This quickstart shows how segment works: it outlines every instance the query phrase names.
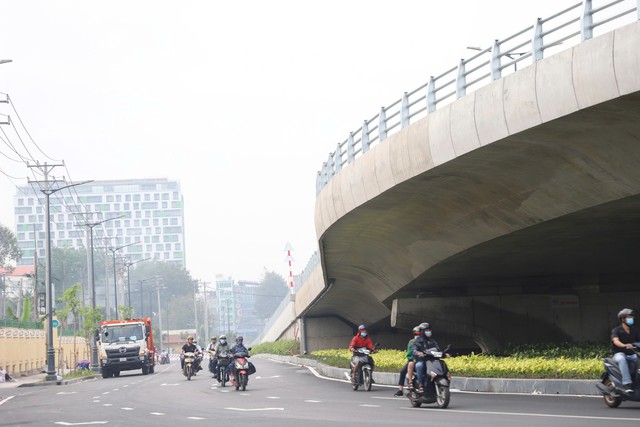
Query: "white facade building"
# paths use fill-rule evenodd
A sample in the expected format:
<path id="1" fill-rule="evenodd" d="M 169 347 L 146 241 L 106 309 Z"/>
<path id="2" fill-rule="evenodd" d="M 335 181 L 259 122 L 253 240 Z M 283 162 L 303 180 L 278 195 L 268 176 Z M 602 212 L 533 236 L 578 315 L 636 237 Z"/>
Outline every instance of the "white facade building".
<path id="1" fill-rule="evenodd" d="M 52 247 L 63 247 L 78 248 L 87 247 L 86 239 L 88 227 L 81 224 L 104 222 L 93 228 L 94 246 L 124 246 L 118 254 L 134 261 L 148 258 L 180 265 L 186 268 L 184 232 L 184 203 L 179 182 L 166 179 L 135 179 L 130 180 L 95 181 L 61 190 L 50 195 L 50 227 Z M 18 265 L 33 265 L 35 250 L 40 260 L 45 258 L 45 196 L 35 183 L 28 186 L 18 187 L 14 200 L 14 206 L 17 242 L 23 253 Z"/>

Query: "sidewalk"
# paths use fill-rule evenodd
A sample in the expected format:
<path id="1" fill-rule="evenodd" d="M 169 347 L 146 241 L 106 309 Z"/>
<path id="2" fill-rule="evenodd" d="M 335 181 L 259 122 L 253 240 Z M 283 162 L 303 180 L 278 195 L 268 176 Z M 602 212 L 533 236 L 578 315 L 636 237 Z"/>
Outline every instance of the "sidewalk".
<path id="1" fill-rule="evenodd" d="M 551 394 L 566 395 L 579 395 L 588 396 L 601 394 L 596 387 L 597 380 L 527 379 L 479 378 L 454 377 L 452 377 L 451 388 L 462 391 L 502 393 Z M 327 377 L 344 380 L 348 377 L 349 370 L 326 365 L 312 359 L 308 359 L 297 356 L 283 356 L 267 354 L 260 354 L 252 357 L 263 357 L 271 359 L 314 368 L 320 374 Z M 399 379 L 399 373 L 373 372 L 373 378 L 378 385 L 397 386 Z"/>
<path id="2" fill-rule="evenodd" d="M 16 380 L 13 382 L 4 382 L 0 383 L 0 393 L 5 389 L 11 389 L 21 387 L 44 386 L 59 385 L 63 385 L 86 380 L 96 378 L 98 374 L 75 378 L 62 380 L 62 376 L 70 370 L 65 370 L 64 372 L 56 372 L 58 379 L 57 381 L 45 381 L 47 374 L 39 372 L 22 376 L 12 377 Z"/>

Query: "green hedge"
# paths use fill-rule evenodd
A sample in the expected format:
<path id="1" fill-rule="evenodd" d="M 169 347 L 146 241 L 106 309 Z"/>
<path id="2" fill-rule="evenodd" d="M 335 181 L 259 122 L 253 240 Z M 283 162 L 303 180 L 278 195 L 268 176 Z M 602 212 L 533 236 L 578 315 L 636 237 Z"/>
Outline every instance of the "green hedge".
<path id="1" fill-rule="evenodd" d="M 538 344 L 522 346 L 508 346 L 501 350 L 499 355 L 474 354 L 454 357 L 445 359 L 453 376 L 464 377 L 503 378 L 560 379 L 598 379 L 603 371 L 602 357 L 609 355 L 609 346 L 605 344 L 586 344 L 582 345 L 560 344 Z M 405 351 L 383 349 L 375 354 L 376 370 L 383 372 L 399 372 L 405 364 Z M 349 368 L 350 352 L 346 349 L 317 350 L 305 356 L 329 365 L 343 368 Z M 253 349 L 253 353 L 265 353 L 285 355 L 299 354 L 299 342 L 291 340 L 260 344 Z"/>

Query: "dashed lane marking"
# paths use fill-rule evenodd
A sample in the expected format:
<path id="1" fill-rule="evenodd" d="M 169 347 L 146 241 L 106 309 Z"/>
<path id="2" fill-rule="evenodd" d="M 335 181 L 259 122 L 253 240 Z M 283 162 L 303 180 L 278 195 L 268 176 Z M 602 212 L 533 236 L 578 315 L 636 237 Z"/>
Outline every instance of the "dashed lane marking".
<path id="1" fill-rule="evenodd" d="M 204 420 L 205 418 L 200 417 L 196 417 L 190 416 L 192 417 L 187 417 L 187 419 L 196 420 Z"/>
<path id="2" fill-rule="evenodd" d="M 108 407 L 113 406 L 113 404 L 107 403 L 105 404 L 103 404 L 103 406 Z"/>
<path id="3" fill-rule="evenodd" d="M 134 408 L 126 407 L 120 408 L 123 410 L 129 411 L 134 410 Z"/>
<path id="4" fill-rule="evenodd" d="M 69 426 L 86 425 L 106 424 L 109 422 L 107 421 L 99 421 L 81 422 L 73 423 L 61 421 L 59 421 L 54 423 L 54 424 L 61 425 Z"/>
<path id="5" fill-rule="evenodd" d="M 61 392 L 55 393 L 58 395 L 69 395 L 78 393 L 75 391 L 71 391 L 73 392 Z"/>
<path id="6" fill-rule="evenodd" d="M 303 402 L 308 403 L 322 403 L 322 401 L 318 400 L 306 400 Z"/>
<path id="7" fill-rule="evenodd" d="M 375 408 L 380 407 L 380 405 L 366 404 L 362 404 L 358 406 L 364 407 L 368 407 Z"/>
<path id="8" fill-rule="evenodd" d="M 267 379 L 278 378 L 281 376 L 279 375 L 276 375 L 272 376 L 267 376 L 265 377 L 261 376 L 257 376 L 253 379 Z"/>
<path id="9" fill-rule="evenodd" d="M 267 399 L 280 399 L 280 397 L 274 396 L 268 396 Z"/>
<path id="10" fill-rule="evenodd" d="M 284 408 L 270 408 L 272 407 L 266 408 L 240 408 L 228 407 L 224 409 L 230 410 L 246 412 L 263 411 L 284 411 Z"/>
<path id="11" fill-rule="evenodd" d="M 151 416 L 152 415 L 162 416 L 166 414 L 165 413 L 155 412 L 150 412 Z"/>

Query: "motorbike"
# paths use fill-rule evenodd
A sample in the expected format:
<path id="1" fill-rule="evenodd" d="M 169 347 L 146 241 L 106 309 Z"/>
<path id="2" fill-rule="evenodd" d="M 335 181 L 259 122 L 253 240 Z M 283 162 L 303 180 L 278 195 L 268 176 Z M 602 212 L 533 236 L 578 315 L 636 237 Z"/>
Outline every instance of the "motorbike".
<path id="1" fill-rule="evenodd" d="M 183 373 L 189 381 L 195 374 L 195 367 L 196 357 L 195 353 L 191 352 L 184 352 L 184 362 Z"/>
<path id="2" fill-rule="evenodd" d="M 366 391 L 370 391 L 373 381 L 372 377 L 373 371 L 373 360 L 371 355 L 374 351 L 364 347 L 355 348 L 354 357 L 359 358 L 359 368 L 357 372 L 355 372 L 355 377 L 352 383 L 352 387 L 355 392 L 361 385 Z M 352 373 L 355 366 L 354 358 L 352 358 L 350 362 Z M 379 348 L 379 343 L 374 346 Z"/>
<path id="3" fill-rule="evenodd" d="M 217 358 L 218 362 L 217 365 L 216 378 L 219 383 L 225 388 L 227 382 L 230 380 L 231 360 L 227 352 L 221 352 Z"/>
<path id="4" fill-rule="evenodd" d="M 624 401 L 640 401 L 640 343 L 634 343 L 635 347 L 633 349 L 634 353 L 638 356 L 639 362 L 635 362 L 635 366 L 631 365 L 630 370 L 632 381 L 632 387 L 633 393 L 627 393 L 625 390 L 629 388 L 622 385 L 622 374 L 617 363 L 611 357 L 603 358 L 603 364 L 605 370 L 601 377 L 601 382 L 596 384 L 597 387 L 602 394 L 606 405 L 611 408 L 616 408 Z"/>
<path id="5" fill-rule="evenodd" d="M 160 356 L 160 364 L 170 364 L 170 360 L 168 352 L 162 352 Z"/>
<path id="6" fill-rule="evenodd" d="M 242 389 L 242 391 L 245 391 L 248 383 L 248 378 L 251 373 L 250 363 L 248 360 L 249 356 L 248 352 L 241 352 L 233 355 L 235 367 L 235 386 L 236 390 Z"/>
<path id="7" fill-rule="evenodd" d="M 424 389 L 424 393 L 419 393 L 419 385 L 417 379 L 417 373 L 414 372 L 414 376 L 411 380 L 412 387 L 407 394 L 412 406 L 417 408 L 424 404 L 436 403 L 439 408 L 443 409 L 447 408 L 450 402 L 450 386 L 451 376 L 444 360 L 450 347 L 449 345 L 443 352 L 435 348 L 427 349 L 426 356 L 430 362 L 429 371 L 425 373 L 427 379 L 427 383 Z M 434 372 L 435 376 L 430 373 Z"/>

